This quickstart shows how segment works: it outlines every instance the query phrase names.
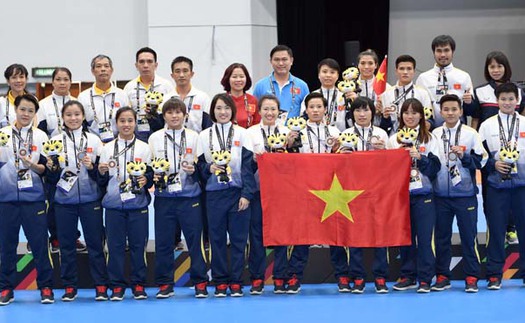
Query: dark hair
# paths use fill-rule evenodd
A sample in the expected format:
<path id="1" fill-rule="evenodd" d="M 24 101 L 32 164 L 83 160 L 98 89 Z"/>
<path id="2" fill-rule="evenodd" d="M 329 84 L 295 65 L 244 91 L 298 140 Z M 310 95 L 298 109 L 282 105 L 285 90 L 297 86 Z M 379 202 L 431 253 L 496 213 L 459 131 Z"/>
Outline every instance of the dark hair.
<path id="1" fill-rule="evenodd" d="M 137 114 L 135 110 L 132 107 L 126 106 L 118 109 L 116 113 L 115 120 L 117 121 L 121 114 L 125 112 L 130 112 L 132 113 L 135 120 L 136 122 L 137 120 Z"/>
<path id="2" fill-rule="evenodd" d="M 519 91 L 517 85 L 511 82 L 507 82 L 507 83 L 500 84 L 500 85 L 496 87 L 495 92 L 496 98 L 499 99 L 499 96 L 503 93 L 514 93 L 516 98 L 517 99 L 519 95 L 518 94 Z"/>
<path id="3" fill-rule="evenodd" d="M 96 61 L 104 59 L 107 59 L 111 68 L 113 68 L 113 64 L 111 58 L 108 56 L 103 54 L 99 54 L 93 58 L 91 62 L 91 68 L 93 71 L 94 67 L 95 69 Z"/>
<path id="4" fill-rule="evenodd" d="M 410 107 L 413 111 L 420 114 L 421 117 L 419 121 L 419 141 L 423 143 L 427 143 L 430 141 L 431 135 L 429 131 L 426 126 L 424 114 L 424 108 L 421 102 L 417 99 L 413 98 L 409 98 L 402 104 L 401 108 L 399 124 L 399 128 L 406 127 L 403 118 L 403 113 L 407 112 Z"/>
<path id="5" fill-rule="evenodd" d="M 11 64 L 11 65 L 7 67 L 4 73 L 4 76 L 6 80 L 9 80 L 10 77 L 19 74 L 20 74 L 24 75 L 27 79 L 28 75 L 28 71 L 25 66 L 21 64 L 15 63 L 16 64 Z"/>
<path id="6" fill-rule="evenodd" d="M 271 94 L 267 94 L 260 97 L 257 104 L 258 109 L 260 112 L 263 102 L 268 100 L 273 101 L 275 101 L 277 104 L 278 109 L 280 109 L 280 104 L 279 100 L 275 95 Z"/>
<path id="7" fill-rule="evenodd" d="M 145 53 L 151 53 L 153 55 L 155 63 L 156 61 L 157 63 L 157 54 L 154 50 L 149 47 L 144 47 L 140 49 L 136 52 L 136 62 L 138 62 L 139 56 L 140 54 Z"/>
<path id="8" fill-rule="evenodd" d="M 277 45 L 271 50 L 270 55 L 270 59 L 272 58 L 275 52 L 282 51 L 286 51 L 290 57 L 293 57 L 293 52 L 291 48 L 285 45 Z"/>
<path id="9" fill-rule="evenodd" d="M 219 93 L 214 96 L 211 102 L 210 107 L 210 117 L 213 122 L 216 123 L 217 121 L 215 114 L 215 107 L 219 99 L 223 101 L 232 111 L 231 122 L 232 120 L 232 122 L 236 120 L 236 115 L 237 109 L 235 104 L 231 96 L 226 93 Z"/>
<path id="10" fill-rule="evenodd" d="M 85 109 L 82 103 L 77 100 L 69 100 L 71 101 L 67 101 L 63 106 L 61 112 L 62 117 L 63 117 L 66 109 L 71 106 L 76 105 L 79 107 L 82 112 L 83 116 L 85 116 Z"/>
<path id="11" fill-rule="evenodd" d="M 332 69 L 335 69 L 338 73 L 339 75 L 340 71 L 340 66 L 338 62 L 334 59 L 330 58 L 325 58 L 319 62 L 317 68 L 319 73 L 320 69 L 321 71 L 322 66 L 326 66 Z"/>
<path id="12" fill-rule="evenodd" d="M 30 102 L 34 104 L 35 108 L 35 112 L 37 112 L 39 109 L 39 103 L 37 98 L 33 95 L 28 93 L 25 93 L 21 95 L 16 97 L 14 103 L 16 108 L 18 108 L 22 100 L 25 100 Z"/>
<path id="13" fill-rule="evenodd" d="M 251 88 L 252 82 L 250 75 L 245 65 L 241 63 L 234 63 L 227 67 L 221 80 L 221 85 L 223 86 L 224 90 L 228 92 L 231 91 L 231 86 L 229 80 L 234 70 L 234 69 L 238 68 L 242 69 L 246 77 L 246 83 L 243 89 L 244 92 Z"/>
<path id="14" fill-rule="evenodd" d="M 69 77 L 71 81 L 72 78 L 72 74 L 70 70 L 68 68 L 64 67 L 56 67 L 52 74 L 52 80 L 54 80 L 59 71 L 60 72 L 65 72 Z"/>
<path id="15" fill-rule="evenodd" d="M 493 60 L 497 63 L 503 65 L 505 70 L 501 80 L 504 83 L 509 82 L 512 76 L 512 72 L 511 67 L 509 61 L 507 57 L 503 52 L 499 51 L 492 51 L 487 55 L 485 63 L 484 74 L 485 78 L 489 83 L 492 79 L 488 71 L 489 66 Z"/>
<path id="16" fill-rule="evenodd" d="M 445 94 L 445 95 L 441 97 L 440 102 L 439 100 L 440 108 L 446 102 L 451 102 L 449 101 L 457 102 L 460 109 L 462 109 L 462 104 L 461 100 L 457 95 L 453 94 Z"/>
<path id="17" fill-rule="evenodd" d="M 443 47 L 449 44 L 451 48 L 453 52 L 454 52 L 456 48 L 456 44 L 453 38 L 449 35 L 439 35 L 434 38 L 431 45 L 432 51 L 434 52 L 436 47 Z"/>
<path id="18" fill-rule="evenodd" d="M 182 56 L 178 56 L 172 61 L 171 66 L 171 70 L 173 73 L 174 65 L 178 63 L 182 63 L 184 62 L 189 64 L 190 70 L 191 71 L 193 71 L 193 64 L 192 60 L 186 57 Z"/>
<path id="19" fill-rule="evenodd" d="M 322 99 L 323 105 L 326 108 L 328 105 L 326 98 L 324 98 L 323 94 L 319 92 L 312 92 L 308 94 L 304 100 L 306 109 L 308 107 L 308 103 L 313 99 L 319 98 Z"/>
<path id="20" fill-rule="evenodd" d="M 178 110 L 182 112 L 185 116 L 187 113 L 187 109 L 185 103 L 180 99 L 176 97 L 173 97 L 163 103 L 162 111 L 162 115 L 165 116 L 166 113 L 172 110 L 178 111 L 176 110 Z"/>
<path id="21" fill-rule="evenodd" d="M 371 119 L 372 123 L 376 112 L 376 107 L 375 109 L 374 101 L 367 97 L 358 97 L 351 103 L 350 110 L 350 117 L 355 124 L 355 120 L 354 115 L 355 110 L 362 108 L 366 108 L 368 106 L 371 111 L 372 121 Z"/>
<path id="22" fill-rule="evenodd" d="M 371 56 L 376 64 L 379 64 L 379 61 L 377 53 L 373 50 L 371 49 L 367 49 L 367 50 L 360 52 L 357 57 L 357 61 L 359 64 L 359 62 L 363 56 Z"/>
<path id="23" fill-rule="evenodd" d="M 408 55 L 404 54 L 406 55 L 401 55 L 396 59 L 395 64 L 396 69 L 397 69 L 399 64 L 404 62 L 408 62 L 413 64 L 414 70 L 416 67 L 416 61 L 412 56 Z"/>

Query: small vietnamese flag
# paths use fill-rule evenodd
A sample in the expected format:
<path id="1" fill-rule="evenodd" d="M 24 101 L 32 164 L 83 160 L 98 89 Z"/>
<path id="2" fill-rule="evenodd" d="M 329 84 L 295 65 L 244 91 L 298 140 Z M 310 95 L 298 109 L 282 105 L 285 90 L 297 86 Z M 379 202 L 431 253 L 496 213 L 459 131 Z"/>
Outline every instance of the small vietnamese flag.
<path id="1" fill-rule="evenodd" d="M 373 87 L 376 94 L 376 95 L 380 95 L 386 90 L 387 68 L 387 57 L 386 54 L 380 66 L 373 83 Z"/>

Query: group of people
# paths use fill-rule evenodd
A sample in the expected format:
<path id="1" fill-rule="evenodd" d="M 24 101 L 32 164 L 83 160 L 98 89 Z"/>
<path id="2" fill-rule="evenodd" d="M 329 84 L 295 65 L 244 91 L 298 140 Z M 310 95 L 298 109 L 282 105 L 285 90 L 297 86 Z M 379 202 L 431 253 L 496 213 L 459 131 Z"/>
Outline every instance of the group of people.
<path id="1" fill-rule="evenodd" d="M 136 67 L 140 75 L 121 90 L 112 83 L 113 66 L 110 57 L 98 54 L 90 64 L 96 82 L 76 98 L 69 93 L 72 76 L 68 68 L 57 68 L 52 75 L 53 93 L 39 102 L 26 88 L 28 72 L 23 65 L 13 64 L 4 71 L 10 90 L 0 101 L 0 181 L 0 305 L 9 305 L 14 299 L 18 236 L 21 225 L 33 251 L 42 304 L 54 303 L 48 222 L 57 224 L 53 245 L 60 249 L 61 280 L 65 288 L 62 301 L 73 301 L 77 296 L 76 242 L 79 236 L 78 220 L 82 225 L 97 301 L 122 300 L 129 285 L 135 299 L 147 299 L 145 250 L 148 239 L 150 188 L 154 187 L 155 253 L 155 282 L 159 287 L 156 298 L 170 298 L 173 294 L 174 261 L 173 256 L 177 227 L 182 229 L 191 259 L 190 275 L 197 299 L 208 297 L 207 265 L 204 255 L 204 241 L 209 241 L 211 252 L 211 273 L 216 297 L 243 296 L 243 274 L 246 247 L 249 242 L 248 262 L 251 279 L 250 295 L 263 294 L 266 254 L 262 233 L 263 216 L 256 159 L 263 153 L 349 153 L 369 150 L 406 149 L 412 160 L 409 182 L 412 246 L 401 247 L 401 275 L 393 290 L 417 289 L 421 293 L 450 288 L 452 220 L 456 215 L 463 249 L 466 292 L 478 292 L 480 261 L 476 246 L 478 205 L 475 172 L 480 168 L 483 174 L 484 208 L 490 234 L 487 249 L 487 277 L 489 290 L 501 288 L 506 227 L 511 219 L 524 242 L 525 208 L 522 201 L 525 196 L 525 120 L 523 116 L 523 91 L 510 81 L 511 71 L 507 58 L 502 52 L 489 53 L 485 67 L 487 83 L 474 89 L 469 75 L 451 65 L 456 42 L 447 34 L 434 38 L 431 46 L 437 64 L 414 82 L 415 58 L 404 54 L 395 60 L 397 83 L 378 94 L 373 88 L 379 59 L 373 50 L 362 51 L 358 57 L 360 91 L 342 93 L 335 87 L 341 72 L 338 62 L 327 57 L 318 64 L 320 88 L 310 93 L 307 83 L 289 72 L 293 64 L 293 51 L 285 45 L 274 46 L 269 56 L 273 71 L 255 84 L 253 95 L 247 93 L 253 83 L 246 67 L 238 62 L 228 66 L 221 81 L 225 91 L 211 98 L 192 85 L 193 63 L 188 57 L 178 56 L 171 63 L 173 83 L 156 75 L 157 53 L 148 46 L 136 52 Z M 299 293 L 310 246 L 274 246 L 275 263 L 273 269 L 274 293 Z M 363 293 L 366 287 L 362 248 L 331 247 L 330 252 L 340 292 Z M 376 293 L 389 293 L 387 247 L 375 249 L 373 271 Z M 292 130 L 285 126 L 293 116 L 306 119 L 304 130 Z M 278 134 L 286 136 L 284 146 L 276 150 L 267 139 Z M 125 277 L 125 252 L 129 247 L 131 268 L 128 282 Z M 525 244 L 520 244 L 520 270 L 525 274 Z M 357 137 L 350 147 L 337 139 L 349 135 Z M 465 116 L 472 116 L 471 128 L 467 125 Z M 160 92 L 164 99 L 151 102 Z"/>

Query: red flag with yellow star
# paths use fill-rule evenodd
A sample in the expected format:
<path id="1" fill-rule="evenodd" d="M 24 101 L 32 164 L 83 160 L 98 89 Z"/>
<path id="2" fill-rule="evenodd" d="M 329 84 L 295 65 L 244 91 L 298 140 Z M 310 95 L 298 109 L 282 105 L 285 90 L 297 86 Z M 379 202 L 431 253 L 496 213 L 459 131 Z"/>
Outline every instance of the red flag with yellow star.
<path id="1" fill-rule="evenodd" d="M 350 154 L 264 154 L 258 159 L 263 217 L 263 241 L 265 246 L 323 244 L 341 246 L 364 247 L 378 247 L 411 245 L 409 206 L 409 186 L 410 158 L 405 150 L 384 150 L 382 151 L 354 152 Z"/>
<path id="2" fill-rule="evenodd" d="M 386 90 L 387 68 L 387 57 L 386 54 L 380 66 L 373 83 L 374 93 L 375 91 L 376 95 L 381 95 Z"/>

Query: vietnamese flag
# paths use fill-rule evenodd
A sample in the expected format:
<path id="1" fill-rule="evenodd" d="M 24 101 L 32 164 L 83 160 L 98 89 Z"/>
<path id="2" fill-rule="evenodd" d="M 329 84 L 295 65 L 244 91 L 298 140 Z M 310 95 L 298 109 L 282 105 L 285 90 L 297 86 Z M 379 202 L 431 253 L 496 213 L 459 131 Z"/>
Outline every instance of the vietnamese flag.
<path id="1" fill-rule="evenodd" d="M 364 247 L 378 247 L 411 245 L 409 205 L 409 176 L 411 162 L 407 151 L 401 150 L 390 150 L 355 152 L 348 154 L 263 154 L 258 160 L 263 216 L 263 240 L 265 246 L 323 244 L 341 246 Z"/>
<path id="2" fill-rule="evenodd" d="M 374 93 L 375 91 L 376 95 L 381 95 L 386 90 L 387 68 L 387 57 L 386 54 L 380 66 L 373 83 Z"/>

